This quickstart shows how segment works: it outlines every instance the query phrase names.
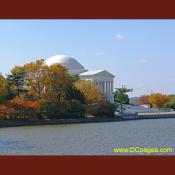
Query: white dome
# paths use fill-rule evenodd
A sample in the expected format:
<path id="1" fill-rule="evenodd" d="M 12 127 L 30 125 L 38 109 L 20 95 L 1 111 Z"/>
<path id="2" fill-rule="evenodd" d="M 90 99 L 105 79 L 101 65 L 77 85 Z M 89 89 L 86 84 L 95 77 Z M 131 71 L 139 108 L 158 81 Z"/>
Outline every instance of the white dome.
<path id="1" fill-rule="evenodd" d="M 77 61 L 73 58 L 69 56 L 65 55 L 57 55 L 52 57 L 51 57 L 47 60 L 44 62 L 49 66 L 50 66 L 54 64 L 59 64 L 67 68 L 70 74 L 79 74 L 86 71 L 84 67 Z"/>

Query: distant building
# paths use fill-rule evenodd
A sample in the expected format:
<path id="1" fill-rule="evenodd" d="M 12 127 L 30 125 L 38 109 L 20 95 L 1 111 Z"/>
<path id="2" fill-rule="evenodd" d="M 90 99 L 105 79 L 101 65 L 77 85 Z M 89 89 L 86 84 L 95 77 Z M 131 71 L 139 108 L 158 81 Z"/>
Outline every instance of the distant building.
<path id="1" fill-rule="evenodd" d="M 95 82 L 100 88 L 101 92 L 105 93 L 108 101 L 113 102 L 114 102 L 114 96 L 113 92 L 114 86 L 114 80 L 115 76 L 106 70 L 103 69 L 99 70 L 86 70 L 78 61 L 71 57 L 66 55 L 57 55 L 55 56 L 49 58 L 49 59 L 45 61 L 48 66 L 55 64 L 59 64 L 67 68 L 70 74 L 73 75 L 79 75 L 80 79 L 83 80 L 89 80 Z"/>

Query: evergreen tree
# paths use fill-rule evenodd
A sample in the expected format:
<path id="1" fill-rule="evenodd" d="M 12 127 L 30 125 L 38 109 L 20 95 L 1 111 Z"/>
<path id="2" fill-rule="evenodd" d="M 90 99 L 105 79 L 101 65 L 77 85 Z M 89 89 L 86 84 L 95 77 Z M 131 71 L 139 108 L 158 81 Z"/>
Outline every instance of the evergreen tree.
<path id="1" fill-rule="evenodd" d="M 20 94 L 25 91 L 25 73 L 24 68 L 19 66 L 15 66 L 11 71 L 12 72 L 8 75 L 7 76 L 7 81 L 8 99 L 11 99 L 15 97 L 15 96 L 20 97 Z"/>
<path id="2" fill-rule="evenodd" d="M 120 105 L 120 111 L 123 112 L 123 104 L 129 104 L 129 98 L 127 94 L 128 92 L 132 92 L 134 90 L 132 89 L 128 89 L 124 87 L 120 88 L 117 88 L 114 93 L 114 101 Z"/>

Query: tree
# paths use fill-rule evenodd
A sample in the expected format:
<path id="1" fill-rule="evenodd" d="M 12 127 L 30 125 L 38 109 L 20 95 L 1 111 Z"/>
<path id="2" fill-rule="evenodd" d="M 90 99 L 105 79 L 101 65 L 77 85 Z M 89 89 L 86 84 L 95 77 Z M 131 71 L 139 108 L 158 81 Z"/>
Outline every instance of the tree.
<path id="1" fill-rule="evenodd" d="M 101 102 L 90 105 L 87 105 L 87 113 L 93 116 L 98 117 L 113 117 L 115 116 L 116 106 L 116 105 L 111 103 L 107 101 L 103 101 L 105 102 Z"/>
<path id="2" fill-rule="evenodd" d="M 159 93 L 153 93 L 155 94 L 151 94 L 148 98 L 148 102 L 154 107 L 152 108 L 158 108 L 159 109 L 163 107 L 169 100 L 169 97 L 166 95 Z"/>
<path id="3" fill-rule="evenodd" d="M 50 65 L 52 66 L 48 67 L 47 75 L 45 79 L 45 97 L 46 99 L 51 101 L 58 102 L 65 100 L 67 97 L 65 96 L 69 94 L 68 92 L 70 87 L 71 88 L 72 88 L 73 80 L 72 76 L 68 73 L 67 69 L 60 65 L 56 64 L 54 65 Z"/>
<path id="4" fill-rule="evenodd" d="M 128 89 L 124 87 L 120 88 L 117 88 L 114 93 L 114 101 L 120 105 L 120 109 L 122 113 L 123 111 L 123 104 L 129 104 L 129 98 L 127 94 L 128 92 L 132 92 L 134 90 L 132 89 Z"/>
<path id="5" fill-rule="evenodd" d="M 147 95 L 143 95 L 139 97 L 139 104 L 143 105 L 146 104 L 150 104 L 150 102 L 148 100 L 149 96 Z"/>
<path id="6" fill-rule="evenodd" d="M 76 100 L 65 100 L 60 102 L 50 101 L 45 101 L 42 105 L 42 114 L 46 117 L 54 119 L 56 119 L 61 118 L 59 119 L 66 118 L 81 118 L 85 116 L 85 106 L 78 101 Z"/>
<path id="7" fill-rule="evenodd" d="M 7 88 L 6 90 L 7 84 L 7 82 L 3 75 L 0 73 L 0 103 L 4 102 L 6 100 L 7 92 Z"/>
<path id="8" fill-rule="evenodd" d="M 86 99 L 87 104 L 98 103 L 98 102 L 102 102 L 106 101 L 106 96 L 105 94 L 101 92 L 99 86 L 94 83 L 95 82 L 89 81 L 80 80 L 80 81 L 75 82 L 75 87 L 81 91 L 84 95 Z"/>
<path id="9" fill-rule="evenodd" d="M 39 60 L 37 60 L 34 62 L 28 63 L 24 65 L 25 75 L 25 85 L 28 92 L 28 96 L 32 98 L 34 99 L 32 100 L 38 100 L 43 98 L 44 96 L 45 81 L 47 77 L 48 66 L 46 66 L 43 59 Z"/>
<path id="10" fill-rule="evenodd" d="M 80 79 L 79 75 L 75 74 L 77 75 L 72 75 L 73 81 L 74 82 L 81 80 Z"/>
<path id="11" fill-rule="evenodd" d="M 24 67 L 20 66 L 14 66 L 16 67 L 12 68 L 11 72 L 8 76 L 7 74 L 7 81 L 8 83 L 7 87 L 8 93 L 8 98 L 11 99 L 16 96 L 19 98 L 21 93 L 23 93 L 25 90 L 25 80 L 24 82 L 25 74 Z"/>
<path id="12" fill-rule="evenodd" d="M 66 100 L 73 100 L 71 99 L 78 100 L 81 104 L 85 104 L 86 103 L 86 99 L 83 93 L 72 84 L 70 85 L 72 86 L 67 87 L 66 94 Z"/>
<path id="13" fill-rule="evenodd" d="M 174 109 L 175 111 L 175 96 L 170 96 L 170 97 L 169 101 L 162 107 L 167 108 Z"/>

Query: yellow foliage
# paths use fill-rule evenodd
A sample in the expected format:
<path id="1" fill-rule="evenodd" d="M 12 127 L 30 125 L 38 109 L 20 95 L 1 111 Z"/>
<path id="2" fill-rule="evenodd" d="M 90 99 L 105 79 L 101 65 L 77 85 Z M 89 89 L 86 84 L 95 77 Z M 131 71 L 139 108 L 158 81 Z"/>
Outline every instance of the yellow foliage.
<path id="1" fill-rule="evenodd" d="M 154 93 L 156 94 L 152 94 L 148 97 L 148 101 L 153 107 L 154 108 L 158 108 L 159 109 L 163 107 L 165 103 L 167 103 L 169 101 L 169 97 L 166 95 L 158 93 Z"/>
<path id="2" fill-rule="evenodd" d="M 45 79 L 45 89 L 46 93 L 45 94 L 45 98 L 49 100 L 57 101 L 57 102 L 65 100 L 64 99 L 66 94 L 65 94 L 68 87 L 72 85 L 73 79 L 69 74 L 67 70 L 67 69 L 60 65 L 56 64 L 55 65 L 51 65 L 48 69 L 47 75 Z"/>
<path id="3" fill-rule="evenodd" d="M 93 82 L 89 80 L 90 81 L 81 80 L 76 82 L 75 83 L 75 87 L 81 91 L 85 96 L 87 103 L 103 102 L 106 100 L 106 95 L 100 91 L 100 87 Z"/>
<path id="4" fill-rule="evenodd" d="M 35 62 L 28 63 L 24 65 L 25 75 L 25 81 L 26 89 L 28 90 L 28 94 L 32 95 L 33 96 L 37 99 L 41 99 L 43 97 L 44 93 L 44 82 L 47 75 L 48 65 L 47 67 L 44 63 L 44 60 L 38 60 Z"/>

